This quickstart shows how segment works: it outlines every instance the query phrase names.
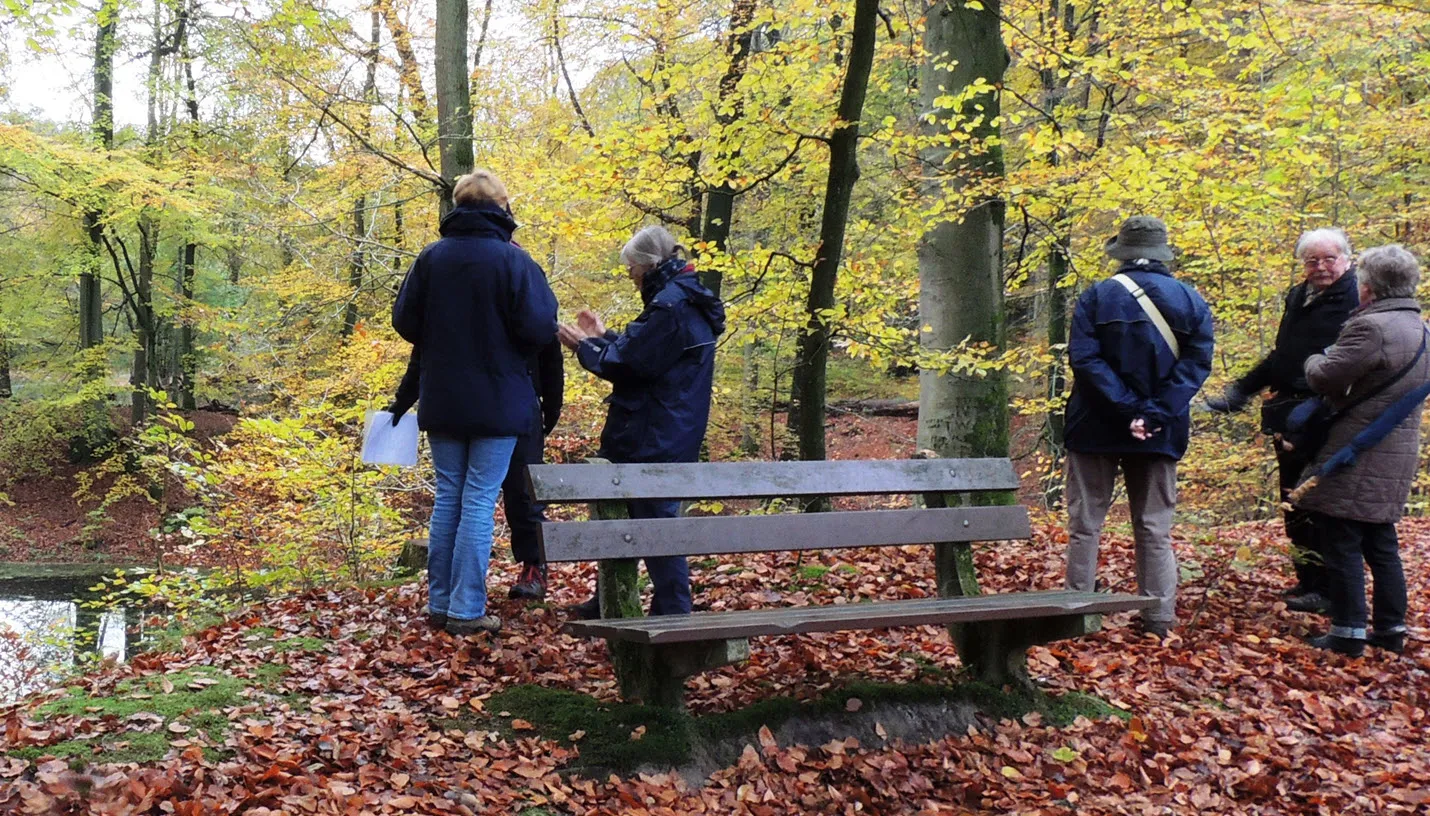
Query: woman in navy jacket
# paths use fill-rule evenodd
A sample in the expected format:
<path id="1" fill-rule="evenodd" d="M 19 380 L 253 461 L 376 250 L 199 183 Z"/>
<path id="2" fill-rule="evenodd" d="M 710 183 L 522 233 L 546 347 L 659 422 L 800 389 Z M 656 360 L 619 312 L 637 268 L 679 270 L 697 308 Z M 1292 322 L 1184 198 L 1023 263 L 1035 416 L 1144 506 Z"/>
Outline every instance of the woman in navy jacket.
<path id="1" fill-rule="evenodd" d="M 429 536 L 429 614 L 433 623 L 456 635 L 499 630 L 501 620 L 487 613 L 486 577 L 492 544 L 495 503 L 519 436 L 527 432 L 540 407 L 527 360 L 555 336 L 557 303 L 541 269 L 524 250 L 510 243 L 515 224 L 508 212 L 506 187 L 491 173 L 479 170 L 458 180 L 453 191 L 454 209 L 441 221 L 441 239 L 422 250 L 402 286 L 393 308 L 393 328 L 420 350 L 418 425 L 427 432 L 437 479 Z"/>
<path id="2" fill-rule="evenodd" d="M 726 326 L 723 305 L 718 297 L 702 285 L 669 232 L 654 225 L 638 232 L 623 248 L 621 258 L 641 294 L 645 309 L 619 334 L 607 330 L 594 312 L 582 311 L 577 326 L 561 325 L 558 335 L 563 344 L 575 351 L 582 368 L 613 384 L 599 455 L 616 463 L 672 463 L 697 461 L 708 423 L 714 368 L 715 342 Z M 684 556 L 645 558 L 654 589 L 651 615 L 688 614 L 691 610 L 688 565 Z M 672 518 L 678 514 L 678 501 L 630 501 L 630 518 Z M 577 615 L 591 618 L 600 616 L 596 597 L 574 608 Z"/>

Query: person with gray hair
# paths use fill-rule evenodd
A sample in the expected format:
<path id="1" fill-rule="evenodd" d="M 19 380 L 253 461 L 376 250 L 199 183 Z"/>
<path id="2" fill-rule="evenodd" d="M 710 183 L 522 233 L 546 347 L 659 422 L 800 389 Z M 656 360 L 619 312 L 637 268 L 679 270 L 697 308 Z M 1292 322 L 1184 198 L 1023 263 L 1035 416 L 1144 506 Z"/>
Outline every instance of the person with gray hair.
<path id="1" fill-rule="evenodd" d="M 1261 430 L 1272 442 L 1277 461 L 1281 501 L 1285 502 L 1308 461 L 1304 453 L 1282 443 L 1291 409 L 1313 395 L 1303 370 L 1306 359 L 1333 344 L 1342 327 L 1358 304 L 1356 275 L 1352 265 L 1350 244 L 1342 229 L 1322 228 L 1303 232 L 1295 246 L 1295 256 L 1304 271 L 1304 277 L 1288 290 L 1274 348 L 1248 372 L 1229 385 L 1221 396 L 1206 399 L 1207 408 L 1223 414 L 1241 410 L 1257 393 L 1269 392 L 1261 406 Z M 1291 544 L 1291 559 L 1297 583 L 1286 592 L 1288 608 L 1298 611 L 1324 611 L 1329 604 L 1324 555 L 1317 550 L 1306 512 L 1293 508 L 1284 512 L 1284 527 Z"/>
<path id="2" fill-rule="evenodd" d="M 1309 514 L 1310 528 L 1327 566 L 1331 625 L 1329 633 L 1309 639 L 1313 646 L 1353 656 L 1362 654 L 1367 644 L 1399 653 L 1404 647 L 1407 595 L 1395 524 L 1401 517 L 1419 466 L 1421 412 L 1416 410 L 1349 466 L 1324 476 L 1299 500 L 1299 509 Z M 1347 445 L 1400 398 L 1430 382 L 1430 354 L 1426 353 L 1427 332 L 1415 294 L 1420 279 L 1419 262 L 1401 245 L 1388 245 L 1364 251 L 1358 267 L 1359 308 L 1343 327 L 1334 345 L 1306 360 L 1305 375 L 1310 388 L 1329 402 L 1335 412 L 1326 440 L 1309 464 L 1314 470 Z M 1369 564 L 1374 581 L 1373 629 L 1367 630 L 1364 567 Z"/>
<path id="3" fill-rule="evenodd" d="M 673 463 L 697 461 L 707 428 L 713 384 L 715 341 L 725 328 L 724 308 L 718 296 L 700 283 L 673 236 L 661 226 L 649 226 L 634 234 L 619 254 L 630 278 L 640 292 L 645 309 L 619 333 L 607 330 L 598 314 L 583 309 L 576 325 L 560 325 L 557 338 L 575 353 L 582 368 L 613 384 L 598 454 L 614 463 Z M 653 586 L 652 615 L 687 614 L 692 610 L 688 566 L 684 556 L 646 557 L 645 562 Z M 629 501 L 632 519 L 671 518 L 678 516 L 678 501 Z M 601 617 L 597 597 L 571 608 L 574 615 L 588 619 Z"/>

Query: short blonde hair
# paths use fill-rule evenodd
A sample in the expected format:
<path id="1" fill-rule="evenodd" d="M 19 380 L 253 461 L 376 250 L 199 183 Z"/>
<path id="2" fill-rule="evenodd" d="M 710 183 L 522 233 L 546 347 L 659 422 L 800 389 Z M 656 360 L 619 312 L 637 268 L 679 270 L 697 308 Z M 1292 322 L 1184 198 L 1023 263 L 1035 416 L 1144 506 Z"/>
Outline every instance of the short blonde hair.
<path id="1" fill-rule="evenodd" d="M 484 169 L 477 169 L 471 173 L 458 178 L 454 186 L 452 195 L 454 204 L 458 206 L 467 205 L 493 204 L 505 208 L 509 202 L 508 192 L 503 182 L 493 173 Z"/>

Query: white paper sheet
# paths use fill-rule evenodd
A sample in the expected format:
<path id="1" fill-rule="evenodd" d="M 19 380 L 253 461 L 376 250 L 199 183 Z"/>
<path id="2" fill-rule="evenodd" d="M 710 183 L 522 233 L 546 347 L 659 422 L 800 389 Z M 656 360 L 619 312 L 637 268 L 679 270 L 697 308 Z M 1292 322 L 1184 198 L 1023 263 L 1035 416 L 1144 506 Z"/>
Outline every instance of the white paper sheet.
<path id="1" fill-rule="evenodd" d="M 411 467 L 417 465 L 419 428 L 416 416 L 412 412 L 405 413 L 394 428 L 392 421 L 392 414 L 387 411 L 375 411 L 368 414 L 361 457 L 364 464 L 391 465 Z"/>

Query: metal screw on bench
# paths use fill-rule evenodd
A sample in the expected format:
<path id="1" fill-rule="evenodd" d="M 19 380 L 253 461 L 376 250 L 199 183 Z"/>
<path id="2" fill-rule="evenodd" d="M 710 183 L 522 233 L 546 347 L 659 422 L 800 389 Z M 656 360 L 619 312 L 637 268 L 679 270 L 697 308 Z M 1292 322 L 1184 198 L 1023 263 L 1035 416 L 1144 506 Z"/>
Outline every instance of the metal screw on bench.
<path id="1" fill-rule="evenodd" d="M 971 526 L 970 525 L 970 520 L 965 518 L 962 522 L 962 526 L 967 527 Z"/>
<path id="2" fill-rule="evenodd" d="M 612 480 L 612 484 L 615 485 L 619 485 L 621 481 L 619 477 L 614 477 Z"/>
<path id="3" fill-rule="evenodd" d="M 630 543 L 633 539 L 633 536 L 628 533 L 623 535 L 623 539 L 626 543 Z"/>

